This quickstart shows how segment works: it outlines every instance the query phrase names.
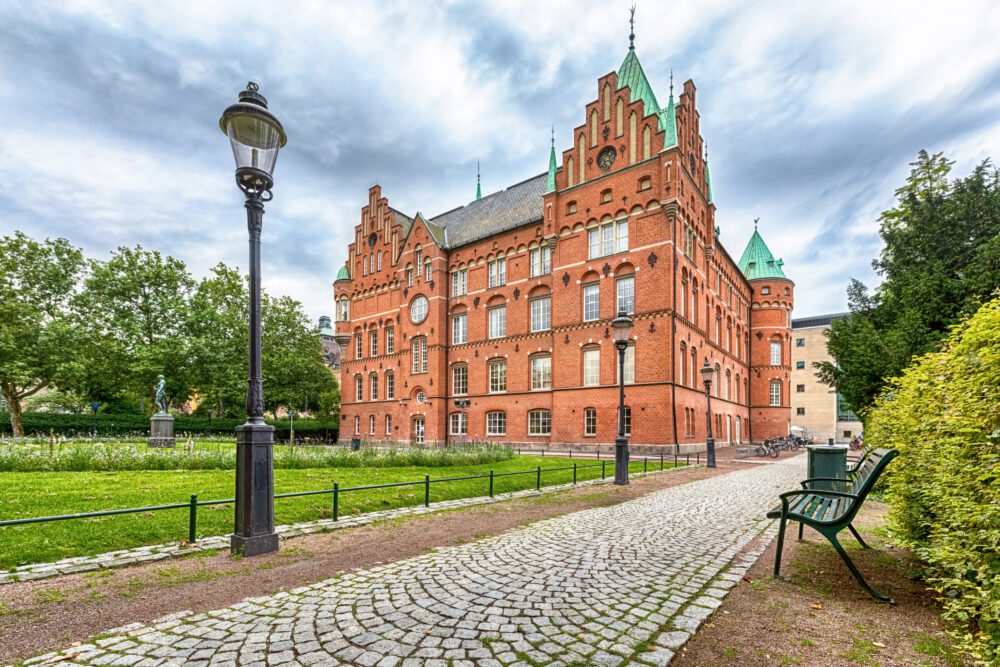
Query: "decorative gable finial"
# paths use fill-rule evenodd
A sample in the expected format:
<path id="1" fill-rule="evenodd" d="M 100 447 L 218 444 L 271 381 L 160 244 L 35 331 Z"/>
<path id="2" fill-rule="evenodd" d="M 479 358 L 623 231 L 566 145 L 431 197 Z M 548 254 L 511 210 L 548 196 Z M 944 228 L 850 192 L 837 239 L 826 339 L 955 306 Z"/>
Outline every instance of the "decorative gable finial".
<path id="1" fill-rule="evenodd" d="M 480 167 L 480 163 L 477 158 L 477 174 L 476 197 L 477 201 L 481 199 L 481 190 Z"/>
<path id="2" fill-rule="evenodd" d="M 630 29 L 629 42 L 630 40 L 629 50 L 634 50 L 634 40 L 635 36 L 634 31 L 634 18 L 636 7 L 634 3 L 630 9 Z"/>
<path id="3" fill-rule="evenodd" d="M 758 217 L 754 219 L 755 232 L 757 230 L 759 218 L 760 217 Z"/>
<path id="4" fill-rule="evenodd" d="M 673 70 L 671 67 L 670 72 L 670 83 L 669 87 L 670 93 L 671 99 L 673 95 L 674 85 L 674 77 Z"/>

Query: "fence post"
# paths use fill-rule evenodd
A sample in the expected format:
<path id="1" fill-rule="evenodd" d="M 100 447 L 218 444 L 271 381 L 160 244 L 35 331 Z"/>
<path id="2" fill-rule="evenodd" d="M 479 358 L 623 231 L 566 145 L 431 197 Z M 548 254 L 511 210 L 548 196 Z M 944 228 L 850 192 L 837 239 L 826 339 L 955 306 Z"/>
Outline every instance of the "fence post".
<path id="1" fill-rule="evenodd" d="M 605 469 L 606 465 L 606 461 L 602 461 L 601 468 L 602 468 L 601 477 L 602 480 L 605 479 L 606 470 Z"/>
<path id="2" fill-rule="evenodd" d="M 536 490 L 540 491 L 541 483 L 541 470 L 542 472 L 541 466 L 537 466 L 536 486 Z"/>
<path id="3" fill-rule="evenodd" d="M 573 484 L 576 485 L 577 483 L 577 465 L 575 462 L 573 465 Z"/>
<path id="4" fill-rule="evenodd" d="M 429 475 L 425 475 L 425 494 L 424 503 L 425 507 L 429 507 L 430 499 L 430 479 Z"/>
<path id="5" fill-rule="evenodd" d="M 648 457 L 644 457 L 644 465 L 643 472 L 644 474 L 648 472 Z"/>
<path id="6" fill-rule="evenodd" d="M 490 469 L 489 474 L 489 496 L 492 498 L 494 495 L 494 471 Z"/>
<path id="7" fill-rule="evenodd" d="M 339 483 L 335 481 L 333 489 L 333 521 L 339 521 Z"/>
<path id="8" fill-rule="evenodd" d="M 573 453 L 572 447 L 569 451 L 569 458 L 572 459 Z"/>
<path id="9" fill-rule="evenodd" d="M 689 466 L 690 464 L 690 455 L 689 451 L 686 455 L 686 465 Z"/>
<path id="10" fill-rule="evenodd" d="M 696 465 L 700 465 L 700 451 L 696 453 Z"/>
<path id="11" fill-rule="evenodd" d="M 198 498 L 197 494 L 191 494 L 190 499 L 189 522 L 189 530 L 188 541 L 193 544 L 197 541 L 197 508 Z"/>
<path id="12" fill-rule="evenodd" d="M 598 446 L 597 451 L 597 459 L 600 460 L 600 449 Z"/>

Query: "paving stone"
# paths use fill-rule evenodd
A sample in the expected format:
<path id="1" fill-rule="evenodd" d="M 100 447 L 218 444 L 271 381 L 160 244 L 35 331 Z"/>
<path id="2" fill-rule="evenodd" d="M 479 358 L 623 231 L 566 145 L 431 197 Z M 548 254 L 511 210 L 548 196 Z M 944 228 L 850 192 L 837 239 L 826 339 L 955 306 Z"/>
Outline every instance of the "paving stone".
<path id="1" fill-rule="evenodd" d="M 802 456 L 660 491 L 616 506 L 586 510 L 538 522 L 505 534 L 342 575 L 321 583 L 244 601 L 224 610 L 202 614 L 182 613 L 116 629 L 114 635 L 85 646 L 40 656 L 33 663 L 66 661 L 81 665 L 238 665 L 324 667 L 343 664 L 373 667 L 526 665 L 530 662 L 555 666 L 583 662 L 604 667 L 668 664 L 674 653 L 713 611 L 740 577 L 739 570 L 753 563 L 774 535 L 773 523 L 762 518 L 781 488 L 793 488 L 804 473 Z M 121 551 L 104 559 L 137 557 L 131 551 Z M 635 653 L 648 640 L 653 649 Z M 397 510 L 377 514 L 397 517 Z"/>

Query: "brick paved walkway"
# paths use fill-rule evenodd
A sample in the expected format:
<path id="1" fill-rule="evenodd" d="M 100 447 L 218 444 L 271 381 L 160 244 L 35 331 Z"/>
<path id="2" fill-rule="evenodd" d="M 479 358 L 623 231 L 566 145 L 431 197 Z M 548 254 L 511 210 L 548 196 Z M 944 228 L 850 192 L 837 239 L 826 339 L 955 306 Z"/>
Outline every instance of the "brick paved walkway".
<path id="1" fill-rule="evenodd" d="M 224 610 L 200 614 L 179 614 L 151 624 L 122 627 L 85 645 L 29 660 L 24 664 L 99 665 L 434 665 L 439 666 L 668 664 L 678 646 L 721 604 L 721 600 L 768 544 L 774 525 L 763 518 L 781 490 L 791 490 L 804 475 L 804 456 L 663 490 L 613 507 L 588 510 L 550 519 L 498 536 L 359 572 L 349 573 L 314 585 L 267 597 L 250 599 Z"/>

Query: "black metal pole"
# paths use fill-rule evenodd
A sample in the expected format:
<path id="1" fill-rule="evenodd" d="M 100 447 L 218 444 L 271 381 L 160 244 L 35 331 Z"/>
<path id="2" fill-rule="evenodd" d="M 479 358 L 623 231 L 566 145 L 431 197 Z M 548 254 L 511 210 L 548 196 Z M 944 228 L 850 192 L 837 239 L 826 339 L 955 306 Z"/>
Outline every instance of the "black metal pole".
<path id="1" fill-rule="evenodd" d="M 231 553 L 249 556 L 276 551 L 278 547 L 278 537 L 274 530 L 273 483 L 273 427 L 264 423 L 263 417 L 264 405 L 261 374 L 261 311 L 260 242 L 265 200 L 260 192 L 245 192 L 249 238 L 250 284 L 248 389 L 246 399 L 246 423 L 237 427 L 237 457 L 235 511 L 235 529 L 231 539 Z"/>
<path id="2" fill-rule="evenodd" d="M 618 432 L 615 441 L 615 485 L 629 485 L 629 480 L 628 464 L 629 460 L 628 449 L 628 442 L 625 436 L 624 403 L 624 361 L 627 342 L 623 341 L 616 344 L 619 366 L 619 397 L 618 420 Z"/>
<path id="3" fill-rule="evenodd" d="M 716 468 L 715 453 L 715 442 L 713 437 L 712 428 L 711 399 L 710 393 L 711 381 L 705 381 L 707 404 L 707 435 L 706 442 L 707 464 L 707 468 Z"/>

